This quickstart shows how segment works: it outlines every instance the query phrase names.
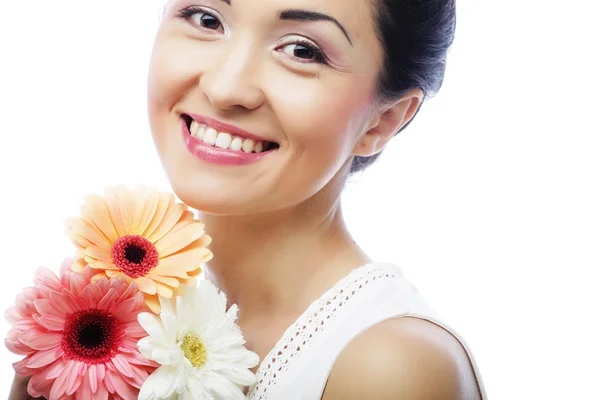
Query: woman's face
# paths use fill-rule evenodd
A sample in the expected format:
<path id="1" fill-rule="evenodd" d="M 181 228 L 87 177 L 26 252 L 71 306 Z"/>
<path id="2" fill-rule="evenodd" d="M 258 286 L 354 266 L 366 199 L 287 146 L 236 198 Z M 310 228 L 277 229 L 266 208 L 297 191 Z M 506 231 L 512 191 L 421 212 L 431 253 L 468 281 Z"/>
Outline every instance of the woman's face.
<path id="1" fill-rule="evenodd" d="M 157 34 L 149 72 L 148 99 L 150 125 L 161 160 L 174 190 L 181 199 L 191 207 L 215 214 L 240 215 L 278 210 L 302 203 L 326 187 L 339 186 L 352 155 L 373 120 L 374 92 L 383 55 L 375 31 L 371 0 L 173 0 L 168 6 Z"/>

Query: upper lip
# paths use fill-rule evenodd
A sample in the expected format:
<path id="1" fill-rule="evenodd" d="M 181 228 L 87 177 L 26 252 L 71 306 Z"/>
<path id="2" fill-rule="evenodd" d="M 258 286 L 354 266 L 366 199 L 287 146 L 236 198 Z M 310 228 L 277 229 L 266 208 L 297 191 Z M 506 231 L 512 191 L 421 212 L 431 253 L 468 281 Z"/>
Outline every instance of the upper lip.
<path id="1" fill-rule="evenodd" d="M 237 127 L 209 117 L 201 115 L 195 114 L 185 114 L 197 122 L 201 124 L 207 125 L 209 127 L 213 128 L 219 132 L 224 132 L 232 134 L 246 139 L 250 139 L 256 141 L 269 142 L 273 142 L 242 129 Z"/>

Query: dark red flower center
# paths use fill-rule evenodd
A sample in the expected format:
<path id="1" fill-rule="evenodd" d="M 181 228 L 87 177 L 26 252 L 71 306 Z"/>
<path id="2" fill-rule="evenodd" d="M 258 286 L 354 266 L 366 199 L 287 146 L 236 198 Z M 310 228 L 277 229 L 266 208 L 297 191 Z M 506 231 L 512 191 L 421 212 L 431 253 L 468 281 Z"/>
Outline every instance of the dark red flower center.
<path id="1" fill-rule="evenodd" d="M 133 279 L 145 276 L 147 273 L 158 265 L 159 257 L 158 252 L 153 244 L 147 239 L 138 235 L 127 235 L 118 239 L 112 247 L 111 252 L 113 261 L 120 271 Z"/>
<path id="2" fill-rule="evenodd" d="M 117 351 L 124 333 L 118 321 L 111 315 L 105 311 L 95 310 L 86 310 L 72 314 L 68 316 L 65 324 L 62 345 L 66 357 L 90 364 L 104 363 L 110 360 L 114 356 Z"/>

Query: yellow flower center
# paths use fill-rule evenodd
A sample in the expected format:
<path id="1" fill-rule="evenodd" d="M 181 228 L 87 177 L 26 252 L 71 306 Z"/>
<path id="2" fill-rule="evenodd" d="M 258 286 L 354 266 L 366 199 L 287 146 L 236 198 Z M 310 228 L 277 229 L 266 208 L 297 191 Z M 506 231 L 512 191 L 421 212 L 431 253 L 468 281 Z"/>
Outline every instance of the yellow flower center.
<path id="1" fill-rule="evenodd" d="M 199 368 L 203 366 L 206 362 L 207 356 L 207 352 L 205 346 L 197 335 L 193 334 L 186 333 L 183 338 L 181 347 L 184 353 L 184 355 L 191 363 L 194 367 Z"/>

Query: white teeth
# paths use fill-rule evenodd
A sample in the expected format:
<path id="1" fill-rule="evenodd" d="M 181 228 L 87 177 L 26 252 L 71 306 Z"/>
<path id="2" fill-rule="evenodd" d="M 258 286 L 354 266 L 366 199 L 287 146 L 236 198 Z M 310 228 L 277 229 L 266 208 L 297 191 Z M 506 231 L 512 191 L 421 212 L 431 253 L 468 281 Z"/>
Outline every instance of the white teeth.
<path id="1" fill-rule="evenodd" d="M 200 127 L 198 123 L 196 121 L 192 121 L 191 125 L 190 126 L 190 132 L 192 136 L 197 137 L 198 135 L 198 131 Z"/>
<path id="2" fill-rule="evenodd" d="M 231 144 L 232 140 L 232 136 L 230 134 L 221 132 L 217 135 L 215 146 L 224 149 L 228 149 Z"/>
<path id="3" fill-rule="evenodd" d="M 206 125 L 201 124 L 197 134 L 197 136 L 199 139 L 203 139 L 205 134 L 206 128 L 207 128 Z"/>
<path id="4" fill-rule="evenodd" d="M 255 146 L 255 144 L 254 140 L 248 139 L 244 141 L 242 146 L 242 150 L 247 153 L 251 153 L 253 150 Z"/>
<path id="5" fill-rule="evenodd" d="M 238 137 L 234 137 L 229 148 L 230 150 L 239 151 L 241 150 L 243 145 L 243 141 L 242 139 Z"/>
<path id="6" fill-rule="evenodd" d="M 246 153 L 261 153 L 265 148 L 265 142 L 257 142 L 251 139 L 246 139 L 223 132 L 219 132 L 213 128 L 207 126 L 196 121 L 192 121 L 190 125 L 190 131 L 191 135 L 201 140 L 205 143 L 209 145 L 218 147 L 222 149 L 228 149 L 234 151 L 242 151 Z"/>
<path id="7" fill-rule="evenodd" d="M 217 132 L 215 129 L 211 128 L 207 128 L 204 136 L 203 139 L 204 142 L 210 145 L 215 145 L 217 137 Z"/>

